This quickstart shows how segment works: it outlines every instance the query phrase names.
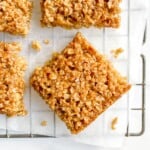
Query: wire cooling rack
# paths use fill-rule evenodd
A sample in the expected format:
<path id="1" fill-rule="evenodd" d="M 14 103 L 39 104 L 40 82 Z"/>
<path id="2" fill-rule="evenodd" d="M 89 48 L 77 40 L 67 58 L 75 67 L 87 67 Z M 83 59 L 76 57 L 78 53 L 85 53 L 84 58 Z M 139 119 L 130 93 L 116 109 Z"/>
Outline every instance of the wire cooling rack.
<path id="1" fill-rule="evenodd" d="M 135 56 L 139 60 L 137 66 L 131 66 L 133 58 L 133 54 L 130 53 L 135 52 L 132 48 L 132 27 L 134 14 L 144 12 L 144 8 L 139 7 L 133 8 L 136 1 L 132 0 L 123 0 L 122 24 L 120 29 L 97 29 L 97 33 L 95 32 L 91 35 L 93 29 L 85 29 L 80 30 L 94 46 L 98 49 L 102 49 L 105 54 L 110 54 L 110 50 L 115 47 L 112 46 L 113 41 L 117 47 L 125 45 L 126 50 L 121 58 L 116 60 L 111 60 L 115 63 L 119 64 L 123 64 L 123 68 L 126 68 L 126 75 L 134 88 L 139 90 L 133 90 L 132 94 L 128 94 L 125 101 L 126 108 L 124 109 L 127 115 L 126 120 L 127 125 L 126 130 L 126 136 L 138 136 L 142 135 L 145 129 L 145 74 L 146 70 L 145 69 L 145 57 L 139 53 Z M 58 137 L 58 131 L 61 125 L 55 116 L 45 105 L 39 97 L 27 83 L 28 89 L 26 93 L 25 99 L 29 99 L 26 103 L 27 107 L 29 111 L 29 115 L 24 118 L 8 118 L 5 116 L 0 116 L 1 123 L 0 128 L 6 126 L 0 133 L 0 138 L 26 138 L 33 137 L 31 138 L 52 137 Z M 74 35 L 78 31 L 74 30 L 70 31 L 66 31 L 62 29 L 41 29 L 41 27 L 34 27 L 35 24 L 38 24 L 40 17 L 40 10 L 36 0 L 34 0 L 35 4 L 35 9 L 33 13 L 33 19 L 37 19 L 37 22 L 32 22 L 31 32 L 30 35 L 25 38 L 19 37 L 14 37 L 5 33 L 1 34 L 2 41 L 18 41 L 23 43 L 23 49 L 30 49 L 28 46 L 33 39 L 43 40 L 45 38 L 51 38 L 52 40 L 51 48 L 45 48 L 48 52 L 44 51 L 42 56 L 43 56 L 44 61 L 39 62 L 41 53 L 37 54 L 27 51 L 26 57 L 29 63 L 29 70 L 27 73 L 26 78 L 29 79 L 29 76 L 36 64 L 42 64 L 49 56 L 49 49 L 61 49 Z M 41 129 L 45 127 L 41 127 L 35 129 L 35 125 L 40 124 L 40 121 L 45 120 L 47 121 L 47 118 L 49 118 L 48 124 L 51 126 L 46 126 L 43 132 Z M 130 79 L 133 71 L 138 65 L 139 71 L 139 76 L 137 80 Z M 102 125 L 102 129 L 103 131 L 107 119 L 103 119 L 106 117 L 105 112 L 100 122 Z M 137 100 L 140 105 L 132 105 L 132 101 L 136 100 L 133 95 L 135 95 L 141 93 L 137 98 L 140 100 Z M 119 105 L 118 107 L 114 107 L 111 111 L 122 110 Z M 135 124 L 139 127 L 136 131 L 132 130 Z M 37 29 L 39 36 L 34 35 L 34 31 L 32 31 Z M 19 128 L 23 129 L 23 132 L 14 132 L 19 130 L 17 129 Z M 45 36 L 44 32 L 46 33 L 50 33 L 49 35 Z M 11 124 L 17 128 L 12 129 Z M 89 34 L 88 30 L 92 30 Z M 145 23 L 143 20 L 143 27 Z M 51 132 L 48 135 L 47 132 Z M 25 52 L 21 53 L 24 55 Z M 64 133 L 61 134 L 63 137 Z M 39 102 L 37 99 L 40 99 Z M 115 39 L 117 39 L 115 43 Z M 35 103 L 34 99 L 36 99 Z M 143 32 L 144 34 L 144 27 Z M 96 35 L 93 34 L 96 33 Z M 38 109 L 43 108 L 44 109 Z"/>

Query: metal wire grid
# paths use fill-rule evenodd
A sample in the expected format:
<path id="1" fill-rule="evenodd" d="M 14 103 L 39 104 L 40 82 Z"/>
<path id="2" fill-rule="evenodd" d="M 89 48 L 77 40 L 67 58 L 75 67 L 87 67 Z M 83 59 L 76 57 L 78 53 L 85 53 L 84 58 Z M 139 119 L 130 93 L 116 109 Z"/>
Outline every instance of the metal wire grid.
<path id="1" fill-rule="evenodd" d="M 130 100 L 128 95 L 128 98 L 128 117 L 128 124 L 127 129 L 126 136 L 139 136 L 143 134 L 145 129 L 145 84 L 146 86 L 145 79 L 145 71 L 146 73 L 145 66 L 145 59 L 144 55 L 142 55 L 138 57 L 141 57 L 142 71 L 142 82 L 140 83 L 136 83 L 135 86 L 139 86 L 141 87 L 142 95 L 141 99 L 142 103 L 142 104 L 141 108 L 130 108 L 129 106 L 129 102 Z M 52 137 L 56 137 L 56 129 L 55 127 L 56 123 L 55 114 L 54 117 L 54 136 L 47 136 L 39 134 L 33 134 L 32 131 L 32 118 L 31 99 L 30 101 L 30 133 L 24 134 L 11 134 L 11 136 L 8 132 L 7 124 L 7 117 L 6 120 L 6 134 L 2 135 L 0 135 L 0 138 L 33 138 Z M 141 128 L 139 132 L 135 133 L 129 132 L 129 128 L 130 124 L 129 120 L 130 110 L 135 110 L 141 112 L 141 119 L 142 117 L 140 124 L 141 122 Z M 129 77 L 130 59 L 130 17 L 131 11 L 136 11 L 130 9 L 130 0 L 128 0 L 128 9 L 123 11 L 126 11 L 128 14 L 128 47 L 128 58 L 127 63 L 128 77 Z M 103 48 L 105 54 L 106 47 L 105 49 L 106 33 L 106 29 L 102 29 L 103 31 L 102 36 L 103 44 Z M 3 34 L 3 39 L 5 39 L 5 34 Z M 31 93 L 31 87 L 30 89 L 30 95 Z"/>
<path id="2" fill-rule="evenodd" d="M 142 87 L 141 88 L 142 95 L 141 98 L 141 108 L 136 108 L 134 107 L 130 108 L 129 103 L 129 96 L 128 99 L 128 106 L 129 110 L 128 112 L 130 116 L 130 110 L 132 111 L 137 110 L 135 111 L 140 111 L 141 113 L 141 129 L 137 132 L 133 132 L 131 131 L 130 133 L 129 129 L 130 123 L 128 120 L 127 132 L 126 134 L 127 138 L 129 136 L 140 136 L 144 133 L 145 129 L 145 90 L 146 82 L 145 84 L 146 80 L 145 82 L 146 76 L 146 62 L 145 57 L 142 53 L 139 57 L 141 57 L 142 71 L 142 78 L 141 83 L 137 83 L 134 85 Z M 129 36 L 128 41 L 128 54 L 129 56 L 127 57 L 130 58 L 130 51 L 131 49 L 130 44 L 131 46 L 130 42 L 131 34 L 130 29 L 131 31 L 130 25 L 131 17 L 130 19 L 131 15 L 131 11 L 133 12 L 135 10 L 131 10 L 131 4 L 131 0 L 128 0 L 128 38 Z M 146 40 L 147 29 L 147 25 L 146 23 L 145 29 L 143 35 L 143 39 L 142 44 L 145 44 Z M 128 64 L 128 68 L 131 66 L 129 66 L 130 64 L 130 59 L 129 59 Z M 147 24 L 147 21 L 146 22 Z"/>

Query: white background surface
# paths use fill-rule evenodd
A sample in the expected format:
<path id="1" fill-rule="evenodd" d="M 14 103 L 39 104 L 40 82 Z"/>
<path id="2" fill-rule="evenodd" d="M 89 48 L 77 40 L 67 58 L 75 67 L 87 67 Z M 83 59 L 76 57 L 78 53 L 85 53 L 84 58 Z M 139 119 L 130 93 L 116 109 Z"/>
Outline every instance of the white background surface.
<path id="1" fill-rule="evenodd" d="M 87 146 L 79 145 L 75 145 L 72 143 L 66 142 L 68 141 L 61 143 L 57 143 L 59 142 L 51 139 L 1 139 L 0 142 L 0 150 L 51 150 L 49 149 L 56 150 L 61 150 L 59 149 L 66 150 L 72 150 L 76 149 L 81 150 L 79 149 L 94 150 L 98 150 L 102 148 Z M 126 139 L 124 143 L 124 147 L 120 150 L 132 150 L 137 149 L 135 150 L 140 150 L 144 149 L 145 150 L 149 148 L 150 146 L 150 99 L 150 85 L 148 88 L 147 86 L 146 99 L 146 130 L 143 136 L 139 137 L 135 137 L 127 138 Z M 150 58 L 150 46 L 149 46 L 145 53 L 147 58 Z M 150 28 L 149 26 L 148 34 L 149 44 L 150 42 Z M 148 80 L 150 84 L 150 74 L 147 74 Z M 147 66 L 149 66 L 150 65 L 150 61 L 148 59 Z M 150 70 L 150 69 L 148 67 L 146 68 Z"/>

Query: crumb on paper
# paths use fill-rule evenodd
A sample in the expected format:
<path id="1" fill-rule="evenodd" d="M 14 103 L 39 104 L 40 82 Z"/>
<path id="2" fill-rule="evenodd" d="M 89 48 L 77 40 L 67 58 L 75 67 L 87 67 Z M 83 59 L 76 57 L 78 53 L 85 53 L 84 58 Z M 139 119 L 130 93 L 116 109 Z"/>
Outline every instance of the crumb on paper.
<path id="1" fill-rule="evenodd" d="M 41 126 L 47 126 L 47 121 L 43 120 L 41 123 Z"/>
<path id="2" fill-rule="evenodd" d="M 32 48 L 37 51 L 40 51 L 41 50 L 41 46 L 39 41 L 35 40 L 36 41 L 32 41 Z"/>
<path id="3" fill-rule="evenodd" d="M 119 49 L 113 50 L 111 51 L 111 55 L 112 54 L 114 58 L 118 58 L 120 54 L 124 52 L 125 51 L 121 48 L 117 48 Z"/>
<path id="4" fill-rule="evenodd" d="M 116 117 L 112 119 L 111 124 L 111 129 L 114 130 L 116 129 L 116 126 L 118 122 L 118 117 Z"/>
<path id="5" fill-rule="evenodd" d="M 49 40 L 48 39 L 44 39 L 46 40 L 43 40 L 44 44 L 48 44 L 47 45 L 49 44 Z"/>

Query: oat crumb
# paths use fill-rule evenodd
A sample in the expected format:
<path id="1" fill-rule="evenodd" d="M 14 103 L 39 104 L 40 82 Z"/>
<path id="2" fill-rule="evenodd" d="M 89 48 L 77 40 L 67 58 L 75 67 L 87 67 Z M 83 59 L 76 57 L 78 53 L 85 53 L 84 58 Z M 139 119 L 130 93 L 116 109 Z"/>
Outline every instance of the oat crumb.
<path id="1" fill-rule="evenodd" d="M 41 123 L 41 126 L 47 126 L 47 121 L 43 120 Z"/>
<path id="2" fill-rule="evenodd" d="M 118 122 L 118 117 L 116 117 L 112 119 L 111 124 L 111 129 L 114 130 L 116 129 L 116 125 Z"/>
<path id="3" fill-rule="evenodd" d="M 44 44 L 48 45 L 49 44 L 49 40 L 48 39 L 44 39 L 46 40 L 43 40 Z"/>
<path id="4" fill-rule="evenodd" d="M 40 41 L 34 40 L 36 41 L 32 41 L 32 45 L 31 45 L 34 50 L 39 51 L 41 50 L 41 46 L 39 42 Z"/>
<path id="5" fill-rule="evenodd" d="M 30 23 L 31 18 L 32 14 L 32 10 L 33 4 L 30 0 L 0 0 L 0 32 L 7 32 L 16 35 L 20 35 L 24 36 L 29 33 Z"/>
<path id="6" fill-rule="evenodd" d="M 112 54 L 114 58 L 118 58 L 120 54 L 124 52 L 125 51 L 121 48 L 117 48 L 119 49 L 112 50 L 111 53 Z"/>

